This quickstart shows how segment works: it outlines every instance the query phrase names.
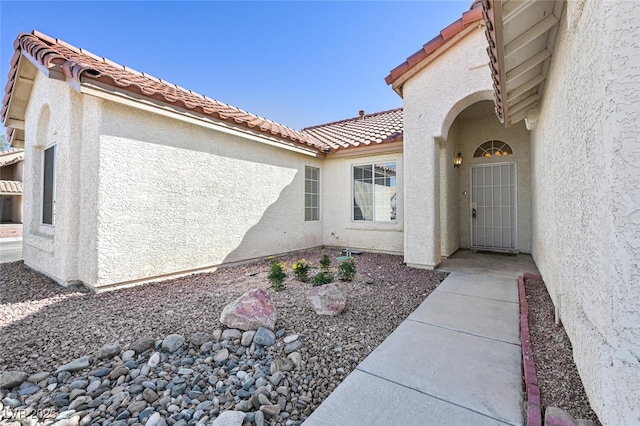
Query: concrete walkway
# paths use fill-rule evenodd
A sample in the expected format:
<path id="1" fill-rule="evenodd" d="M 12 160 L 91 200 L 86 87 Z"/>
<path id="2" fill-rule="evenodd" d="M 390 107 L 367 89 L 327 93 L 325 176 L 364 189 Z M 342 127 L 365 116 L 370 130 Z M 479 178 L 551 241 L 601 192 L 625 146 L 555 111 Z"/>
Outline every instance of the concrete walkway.
<path id="1" fill-rule="evenodd" d="M 513 425 L 523 425 L 522 375 L 517 277 L 525 272 L 538 272 L 531 258 L 526 255 L 511 256 L 473 253 L 461 251 L 441 264 L 441 269 L 452 272 L 429 297 L 339 385 L 305 422 L 304 426 L 327 425 Z"/>

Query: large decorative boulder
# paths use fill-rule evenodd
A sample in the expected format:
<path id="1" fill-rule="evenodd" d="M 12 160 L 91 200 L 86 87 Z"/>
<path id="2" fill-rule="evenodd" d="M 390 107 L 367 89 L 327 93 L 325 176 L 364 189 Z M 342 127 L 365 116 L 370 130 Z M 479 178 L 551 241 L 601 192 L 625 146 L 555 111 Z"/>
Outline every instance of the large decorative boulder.
<path id="1" fill-rule="evenodd" d="M 346 298 L 338 283 L 333 283 L 316 287 L 312 287 L 307 294 L 307 298 L 311 306 L 318 315 L 326 315 L 330 316 L 339 315 L 344 309 L 346 305 Z"/>
<path id="2" fill-rule="evenodd" d="M 261 289 L 254 289 L 248 291 L 237 299 L 226 306 L 223 310 L 220 317 L 220 322 L 229 327 L 245 331 L 248 330 L 256 330 L 262 326 L 274 330 L 277 317 L 276 309 L 271 300 L 268 292 Z"/>

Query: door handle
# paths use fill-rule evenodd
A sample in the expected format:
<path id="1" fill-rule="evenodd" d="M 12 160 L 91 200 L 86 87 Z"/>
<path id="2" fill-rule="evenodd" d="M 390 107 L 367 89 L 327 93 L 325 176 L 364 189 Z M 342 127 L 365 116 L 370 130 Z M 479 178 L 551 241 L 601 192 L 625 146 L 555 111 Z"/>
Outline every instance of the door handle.
<path id="1" fill-rule="evenodd" d="M 472 218 L 475 219 L 476 219 L 476 208 L 472 208 Z"/>

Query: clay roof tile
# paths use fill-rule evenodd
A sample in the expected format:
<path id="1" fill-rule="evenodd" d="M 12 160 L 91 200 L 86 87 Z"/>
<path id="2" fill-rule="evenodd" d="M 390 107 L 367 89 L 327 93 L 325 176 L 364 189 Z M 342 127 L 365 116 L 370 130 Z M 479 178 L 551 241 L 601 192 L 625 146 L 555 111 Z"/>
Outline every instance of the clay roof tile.
<path id="1" fill-rule="evenodd" d="M 442 30 L 439 35 L 434 38 L 424 45 L 422 49 L 409 56 L 406 61 L 391 70 L 385 79 L 387 84 L 392 84 L 410 70 L 419 64 L 423 60 L 443 46 L 446 42 L 454 37 L 472 24 L 483 19 L 482 14 L 482 6 L 480 2 L 474 1 L 470 10 L 462 14 L 462 17 Z"/>
<path id="2" fill-rule="evenodd" d="M 403 122 L 403 112 L 402 108 L 390 110 L 356 117 L 316 126 L 305 128 L 301 132 L 320 141 L 336 150 L 343 148 L 357 147 L 362 145 L 366 146 L 397 141 L 402 136 Z"/>

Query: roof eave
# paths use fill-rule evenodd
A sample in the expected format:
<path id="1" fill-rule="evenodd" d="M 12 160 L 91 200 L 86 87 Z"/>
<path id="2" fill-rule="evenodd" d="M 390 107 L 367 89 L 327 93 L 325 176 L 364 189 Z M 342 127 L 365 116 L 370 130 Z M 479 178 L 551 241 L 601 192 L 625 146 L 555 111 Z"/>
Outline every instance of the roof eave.
<path id="1" fill-rule="evenodd" d="M 494 86 L 496 114 L 500 120 L 507 128 L 525 119 L 539 107 L 564 6 L 564 0 L 558 0 L 543 2 L 519 2 L 507 3 L 501 0 L 483 0 L 483 15 L 487 27 L 486 34 L 489 45 L 487 50 L 490 60 L 490 65 Z"/>

